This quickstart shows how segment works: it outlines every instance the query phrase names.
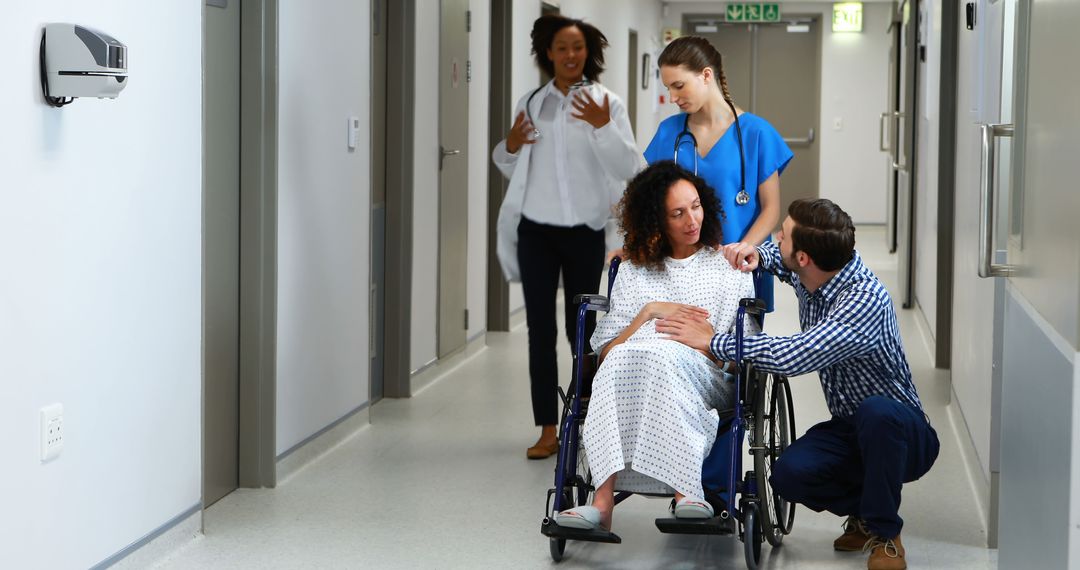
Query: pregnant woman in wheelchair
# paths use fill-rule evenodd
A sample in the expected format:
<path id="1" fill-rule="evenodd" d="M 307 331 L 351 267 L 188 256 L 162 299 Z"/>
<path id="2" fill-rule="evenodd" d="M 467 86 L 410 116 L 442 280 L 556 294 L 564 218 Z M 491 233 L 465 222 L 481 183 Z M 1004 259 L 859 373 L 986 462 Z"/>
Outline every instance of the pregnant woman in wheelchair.
<path id="1" fill-rule="evenodd" d="M 626 261 L 621 265 L 612 289 L 608 313 L 600 319 L 590 342 L 602 359 L 593 384 L 582 438 L 596 489 L 592 506 L 576 507 L 557 514 L 556 523 L 571 528 L 611 528 L 615 489 L 640 493 L 676 495 L 676 518 L 710 518 L 714 509 L 705 501 L 701 481 L 702 465 L 714 442 L 719 424 L 718 410 L 731 408 L 735 396 L 733 378 L 722 371 L 725 363 L 713 361 L 711 356 L 669 339 L 655 330 L 655 321 L 679 313 L 706 319 L 717 332 L 733 329 L 740 298 L 755 296 L 751 274 L 735 270 L 716 247 L 722 242 L 720 221 L 722 214 L 715 192 L 700 178 L 669 161 L 659 162 L 644 170 L 630 182 L 619 205 Z M 757 326 L 747 320 L 748 330 L 757 332 Z"/>

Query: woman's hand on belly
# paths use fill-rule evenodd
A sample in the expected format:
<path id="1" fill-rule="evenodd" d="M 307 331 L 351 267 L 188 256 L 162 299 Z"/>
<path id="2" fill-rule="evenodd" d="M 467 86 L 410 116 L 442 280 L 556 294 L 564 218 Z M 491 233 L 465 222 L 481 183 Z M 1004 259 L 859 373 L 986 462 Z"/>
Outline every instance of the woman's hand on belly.
<path id="1" fill-rule="evenodd" d="M 641 311 L 646 314 L 648 319 L 665 319 L 680 314 L 693 318 L 708 319 L 709 315 L 708 311 L 700 307 L 678 303 L 669 302 L 655 301 L 647 304 Z"/>

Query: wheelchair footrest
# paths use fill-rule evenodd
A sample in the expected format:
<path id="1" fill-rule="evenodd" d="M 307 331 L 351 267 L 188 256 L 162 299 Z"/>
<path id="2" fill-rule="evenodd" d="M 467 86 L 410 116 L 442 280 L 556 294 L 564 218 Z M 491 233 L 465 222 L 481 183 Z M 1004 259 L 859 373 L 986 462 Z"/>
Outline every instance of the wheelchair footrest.
<path id="1" fill-rule="evenodd" d="M 717 516 L 709 519 L 681 519 L 672 517 L 655 519 L 655 525 L 661 533 L 684 534 L 727 535 L 734 534 L 736 529 L 734 519 Z"/>
<path id="2" fill-rule="evenodd" d="M 541 529 L 541 533 L 546 536 L 552 538 L 583 541 L 608 543 L 617 544 L 621 543 L 621 537 L 609 531 L 601 529 L 587 530 L 569 528 L 560 526 L 551 520 L 546 519 L 542 522 Z"/>

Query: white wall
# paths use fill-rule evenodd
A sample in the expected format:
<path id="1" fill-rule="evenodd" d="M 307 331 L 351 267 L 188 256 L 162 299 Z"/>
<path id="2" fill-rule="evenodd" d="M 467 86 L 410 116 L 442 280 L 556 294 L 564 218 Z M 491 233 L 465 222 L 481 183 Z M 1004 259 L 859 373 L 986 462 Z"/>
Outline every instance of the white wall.
<path id="1" fill-rule="evenodd" d="M 848 212 L 856 223 L 885 223 L 886 156 L 878 150 L 879 115 L 887 106 L 887 72 L 889 37 L 886 33 L 891 8 L 889 4 L 864 2 L 864 28 L 862 33 L 832 33 L 831 28 L 831 3 L 803 2 L 781 2 L 781 13 L 803 14 L 820 14 L 822 44 L 821 57 L 820 160 L 819 195 L 837 203 Z M 663 27 L 681 28 L 683 14 L 721 14 L 725 4 L 700 2 L 676 2 L 668 5 L 663 20 Z M 843 130 L 836 131 L 832 129 L 833 118 L 842 118 Z M 677 109 L 672 105 L 666 105 L 660 110 L 666 117 Z"/>
<path id="2" fill-rule="evenodd" d="M 493 141 L 489 141 L 489 107 L 487 94 L 490 88 L 490 2 L 486 0 L 470 0 L 470 6 L 473 30 L 469 38 L 469 56 L 472 63 L 472 75 L 470 85 L 469 115 L 468 188 L 469 201 L 468 220 L 468 247 L 467 308 L 469 312 L 469 326 L 467 332 L 469 340 L 486 331 L 487 293 L 487 249 L 488 168 Z"/>
<path id="3" fill-rule="evenodd" d="M 412 287 L 410 368 L 415 371 L 437 359 L 438 229 L 438 162 L 439 144 L 438 135 L 439 19 L 438 5 L 433 3 L 427 9 L 416 9 L 415 95 L 414 136 Z M 479 29 L 474 26 L 472 35 L 476 35 Z M 475 91 L 470 87 L 470 95 L 475 97 Z M 470 255 L 474 244 L 469 242 Z"/>
<path id="4" fill-rule="evenodd" d="M 914 295 L 916 304 L 922 312 L 932 335 L 936 338 L 937 285 L 938 277 L 937 267 L 939 187 L 938 180 L 940 145 L 940 121 L 941 17 L 942 3 L 938 0 L 925 0 L 920 7 L 923 17 L 919 35 L 926 46 L 926 62 L 918 62 L 917 98 L 918 116 L 915 203 Z"/>
<path id="5" fill-rule="evenodd" d="M 201 388 L 201 56 L 202 3 L 101 0 L 91 2 L 19 3 L 5 7 L 0 23 L 0 42 L 7 56 L 5 87 L 0 94 L 0 259 L 0 449 L 4 460 L 0 475 L 4 515 L 0 520 L 3 566 L 14 568 L 85 568 L 99 563 L 198 504 L 201 496 L 200 408 Z M 40 93 L 37 57 L 43 23 L 73 22 L 100 29 L 126 43 L 130 51 L 130 83 L 117 100 L 79 99 L 63 109 L 47 108 Z M 51 463 L 39 463 L 39 408 L 57 401 L 64 405 L 65 448 Z"/>
<path id="6" fill-rule="evenodd" d="M 368 311 L 370 248 L 370 1 L 326 0 L 316 9 L 299 0 L 283 0 L 279 6 L 278 325 L 277 364 L 277 454 L 285 452 L 369 400 L 369 332 Z M 361 117 L 361 141 L 356 150 L 347 150 L 347 119 L 351 116 Z"/>

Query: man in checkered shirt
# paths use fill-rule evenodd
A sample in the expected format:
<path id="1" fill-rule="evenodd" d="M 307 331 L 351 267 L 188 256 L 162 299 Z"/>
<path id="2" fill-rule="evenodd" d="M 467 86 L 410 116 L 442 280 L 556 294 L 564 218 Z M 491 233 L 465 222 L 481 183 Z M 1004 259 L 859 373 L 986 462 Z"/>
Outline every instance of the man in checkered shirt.
<path id="1" fill-rule="evenodd" d="M 854 226 L 848 214 L 827 199 L 794 201 L 776 242 L 756 246 L 739 242 L 724 247 L 730 263 L 748 272 L 759 266 L 793 287 L 799 300 L 801 333 L 789 336 L 758 335 L 744 339 L 743 357 L 752 360 L 760 370 L 791 376 L 817 371 L 832 418 L 810 428 L 805 435 L 791 444 L 773 467 L 771 481 L 774 490 L 787 500 L 803 504 L 817 511 L 827 510 L 846 518 L 843 535 L 833 543 L 836 551 L 870 550 L 869 570 L 890 570 L 907 568 L 900 533 L 903 523 L 898 513 L 902 484 L 918 479 L 928 471 L 937 457 L 940 443 L 921 406 L 902 345 L 891 297 L 876 276 L 864 264 L 854 248 Z M 685 312 L 660 324 L 656 329 L 694 348 L 711 351 L 719 360 L 732 361 L 735 356 L 735 337 L 731 334 L 716 334 L 704 320 Z"/>

